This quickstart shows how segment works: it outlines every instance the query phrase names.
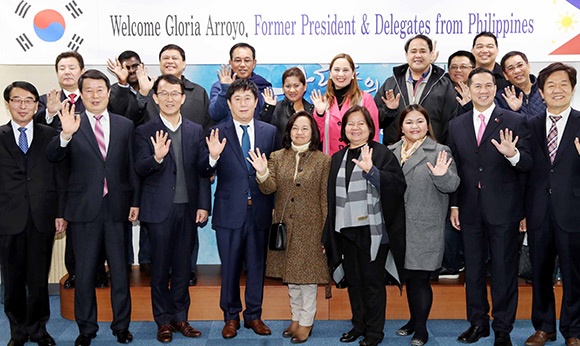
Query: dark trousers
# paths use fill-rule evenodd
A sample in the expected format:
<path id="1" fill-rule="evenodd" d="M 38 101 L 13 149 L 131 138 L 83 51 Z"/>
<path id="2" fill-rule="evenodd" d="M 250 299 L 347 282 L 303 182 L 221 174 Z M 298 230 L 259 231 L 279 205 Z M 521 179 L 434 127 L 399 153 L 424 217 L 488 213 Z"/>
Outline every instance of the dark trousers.
<path id="1" fill-rule="evenodd" d="M 245 304 L 246 308 L 243 313 L 244 321 L 251 321 L 261 318 L 264 284 L 266 247 L 267 241 L 267 229 L 259 229 L 254 223 L 252 207 L 248 207 L 246 219 L 241 229 L 216 228 L 217 247 L 220 254 L 222 279 L 220 302 L 220 307 L 224 313 L 224 320 L 239 320 L 239 314 L 242 310 L 240 294 L 240 278 L 243 266 L 245 263 L 246 277 Z"/>
<path id="2" fill-rule="evenodd" d="M 158 326 L 175 322 L 187 321 L 190 304 L 189 283 L 190 264 L 189 257 L 191 253 L 193 239 L 197 234 L 197 230 L 189 204 L 173 204 L 168 217 L 162 223 L 147 223 L 146 225 L 151 243 L 151 295 L 154 319 Z M 169 285 L 169 276 L 171 268 L 171 285 Z"/>
<path id="3" fill-rule="evenodd" d="M 490 308 L 487 296 L 486 264 L 489 253 L 491 256 L 491 275 L 490 284 L 493 307 L 493 320 L 492 327 L 494 331 L 511 332 L 516 314 L 518 295 L 517 274 L 518 270 L 519 222 L 499 225 L 491 225 L 483 210 L 478 208 L 483 211 L 479 214 L 479 219 L 473 224 L 467 224 L 463 221 L 461 232 L 464 250 L 467 317 L 471 325 L 489 328 Z"/>
<path id="4" fill-rule="evenodd" d="M 382 340 L 384 336 L 383 330 L 385 322 L 386 300 L 385 275 L 385 264 L 389 249 L 388 244 L 381 244 L 376 257 L 374 261 L 371 261 L 369 252 L 370 246 L 363 250 L 359 245 L 345 237 L 341 237 L 344 255 L 343 266 L 346 280 L 348 284 L 348 293 L 351 306 L 353 329 L 358 332 L 364 334 L 368 337 Z"/>
<path id="5" fill-rule="evenodd" d="M 528 230 L 528 241 L 532 266 L 532 283 L 533 287 L 532 306 L 532 323 L 535 329 L 551 333 L 556 332 L 556 316 L 555 299 L 553 287 L 553 276 L 556 256 L 560 256 L 560 268 L 562 277 L 563 293 L 560 320 L 560 331 L 565 338 L 580 337 L 580 232 L 567 232 L 558 226 L 552 209 L 550 206 L 540 227 Z"/>
<path id="6" fill-rule="evenodd" d="M 97 269 L 100 264 L 99 260 L 101 251 L 104 247 L 108 262 L 111 282 L 111 299 L 113 315 L 112 330 L 128 329 L 130 321 L 131 307 L 131 302 L 126 262 L 126 250 L 125 243 L 126 221 L 114 221 L 111 216 L 109 200 L 106 196 L 102 202 L 101 210 L 94 221 L 86 223 L 72 222 L 73 236 L 73 246 L 76 262 L 75 317 L 80 333 L 94 335 L 98 332 L 95 284 Z"/>
<path id="7" fill-rule="evenodd" d="M 464 267 L 463 252 L 462 242 L 461 237 L 461 233 L 453 228 L 450 221 L 448 216 L 445 223 L 445 243 L 444 254 L 442 263 L 442 267 L 454 272 L 459 270 Z"/>
<path id="8" fill-rule="evenodd" d="M 17 235 L 0 235 L 0 264 L 3 274 L 3 282 L 5 286 L 4 309 L 10 325 L 11 339 L 26 341 L 29 337 L 35 341 L 46 333 L 46 324 L 50 315 L 48 288 L 48 280 L 55 232 L 40 233 L 33 224 L 33 219 L 29 219 L 25 230 Z"/>
<path id="9" fill-rule="evenodd" d="M 69 275 L 75 275 L 76 269 L 76 265 L 74 252 L 73 247 L 73 233 L 72 229 L 71 224 L 69 224 L 66 231 L 65 244 L 65 249 L 64 260 L 65 266 Z M 99 265 L 97 273 L 101 275 L 106 275 L 105 263 L 106 257 L 104 249 L 100 252 Z"/>

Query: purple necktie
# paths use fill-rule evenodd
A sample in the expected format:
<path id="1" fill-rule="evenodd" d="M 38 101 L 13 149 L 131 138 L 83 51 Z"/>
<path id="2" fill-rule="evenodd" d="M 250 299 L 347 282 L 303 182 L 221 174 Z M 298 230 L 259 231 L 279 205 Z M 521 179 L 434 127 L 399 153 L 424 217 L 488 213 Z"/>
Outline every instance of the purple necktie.
<path id="1" fill-rule="evenodd" d="M 485 121 L 485 117 L 483 114 L 479 114 L 479 116 L 478 116 L 481 121 L 477 134 L 477 144 L 479 147 L 482 138 L 485 131 L 486 125 Z"/>
<path id="2" fill-rule="evenodd" d="M 106 151 L 105 138 L 103 129 L 102 125 L 100 121 L 102 119 L 103 115 L 95 115 L 94 118 L 96 119 L 95 128 L 94 133 L 95 131 L 95 135 L 103 160 L 106 160 Z M 108 186 L 106 178 L 105 177 L 104 182 L 103 197 L 107 195 L 108 191 Z"/>
<path id="3" fill-rule="evenodd" d="M 554 116 L 550 115 L 549 117 L 552 122 L 549 131 L 547 138 L 547 146 L 550 160 L 552 164 L 553 164 L 557 151 L 558 143 L 557 145 L 558 134 L 558 130 L 556 124 L 556 122 L 560 120 L 563 116 Z"/>

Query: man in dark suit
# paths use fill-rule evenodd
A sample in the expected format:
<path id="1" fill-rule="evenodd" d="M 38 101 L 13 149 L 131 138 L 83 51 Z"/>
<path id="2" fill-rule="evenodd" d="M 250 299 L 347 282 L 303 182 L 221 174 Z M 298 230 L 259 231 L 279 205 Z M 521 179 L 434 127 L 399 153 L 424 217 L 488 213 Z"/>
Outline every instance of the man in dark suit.
<path id="1" fill-rule="evenodd" d="M 75 346 L 88 346 L 98 331 L 96 299 L 94 286 L 100 250 L 105 248 L 111 279 L 111 296 L 113 315 L 112 330 L 119 343 L 127 343 L 132 341 L 132 336 L 128 329 L 130 321 L 131 304 L 126 262 L 126 253 L 124 245 L 124 231 L 127 219 L 135 221 L 138 215 L 139 186 L 137 176 L 134 170 L 132 150 L 133 124 L 130 120 L 107 111 L 110 85 L 107 76 L 96 70 L 89 70 L 79 78 L 79 88 L 82 96 L 85 101 L 86 111 L 76 117 L 74 104 L 70 109 L 66 100 L 59 116 L 62 126 L 62 133 L 50 143 L 48 152 L 50 160 L 57 161 L 65 159 L 70 167 L 70 174 L 67 186 L 67 202 L 65 208 L 65 219 L 71 223 L 73 246 L 76 257 L 77 273 L 75 295 L 75 318 L 79 327 L 80 334 L 75 342 Z"/>
<path id="2" fill-rule="evenodd" d="M 4 100 L 12 118 L 10 122 L 0 127 L 0 197 L 0 262 L 6 287 L 4 309 L 10 325 L 10 337 L 9 346 L 22 346 L 29 340 L 43 346 L 52 346 L 56 344 L 45 328 L 50 315 L 48 291 L 48 279 L 55 233 L 61 233 L 65 231 L 67 224 L 63 218 L 64 200 L 62 172 L 57 172 L 57 165 L 49 162 L 46 156 L 46 149 L 50 141 L 57 134 L 55 130 L 47 126 L 33 123 L 33 117 L 37 107 L 39 95 L 37 89 L 29 82 L 17 81 L 10 84 L 4 91 Z"/>
<path id="3" fill-rule="evenodd" d="M 566 340 L 566 346 L 580 346 L 580 219 L 577 214 L 580 209 L 580 118 L 580 112 L 571 108 L 571 103 L 577 79 L 577 73 L 574 67 L 557 62 L 549 65 L 540 72 L 537 82 L 541 94 L 547 106 L 547 111 L 532 117 L 528 120 L 531 135 L 531 151 L 533 155 L 533 165 L 529 175 L 526 187 L 526 216 L 533 278 L 532 323 L 536 332 L 526 340 L 526 346 L 542 346 L 548 341 L 556 341 L 556 306 L 553 288 L 553 277 L 556 255 L 558 255 L 562 277 L 563 293 L 559 329 Z"/>
<path id="4" fill-rule="evenodd" d="M 210 159 L 200 161 L 208 177 L 215 172 L 217 181 L 212 222 L 216 235 L 218 249 L 222 266 L 222 278 L 220 306 L 224 313 L 225 326 L 222 331 L 223 338 L 234 338 L 240 326 L 239 314 L 242 310 L 240 295 L 240 277 L 243 263 L 245 263 L 246 279 L 244 325 L 260 335 L 270 335 L 271 331 L 261 320 L 265 266 L 266 243 L 271 220 L 273 205 L 272 196 L 261 194 L 256 181 L 256 172 L 247 159 L 249 150 L 257 150 L 267 156 L 275 149 L 276 127 L 254 119 L 254 111 L 258 98 L 258 87 L 248 79 L 236 79 L 229 87 L 226 95 L 233 118 L 215 127 L 207 140 Z"/>
<path id="5" fill-rule="evenodd" d="M 180 331 L 185 337 L 197 337 L 202 334 L 188 324 L 187 319 L 190 304 L 189 283 L 191 263 L 190 258 L 194 240 L 197 236 L 197 223 L 202 223 L 207 220 L 211 206 L 211 192 L 208 178 L 201 178 L 198 173 L 199 154 L 204 152 L 204 138 L 202 127 L 183 117 L 180 112 L 180 108 L 186 98 L 182 80 L 172 75 L 162 75 L 155 82 L 153 99 L 159 106 L 160 114 L 145 124 L 137 128 L 135 137 L 136 169 L 137 173 L 142 179 L 142 195 L 140 213 L 140 220 L 147 228 L 151 242 L 151 295 L 154 319 L 158 326 L 157 340 L 164 343 L 172 341 L 172 330 Z M 168 284 L 171 269 L 171 285 Z"/>
<path id="6" fill-rule="evenodd" d="M 528 145 L 529 135 L 524 116 L 494 106 L 496 87 L 493 74 L 485 68 L 476 68 L 469 75 L 468 84 L 474 109 L 451 121 L 449 129 L 449 144 L 456 162 L 461 184 L 451 201 L 452 209 L 450 219 L 453 226 L 461 232 L 464 247 L 467 318 L 472 326 L 458 337 L 458 342 L 473 343 L 489 335 L 489 303 L 487 297 L 486 270 L 486 260 L 491 254 L 491 293 L 493 305 L 493 329 L 495 333 L 495 346 L 511 345 L 510 333 L 513 328 L 517 305 L 518 234 L 519 223 L 523 216 L 523 187 L 522 172 L 528 171 L 532 165 Z"/>

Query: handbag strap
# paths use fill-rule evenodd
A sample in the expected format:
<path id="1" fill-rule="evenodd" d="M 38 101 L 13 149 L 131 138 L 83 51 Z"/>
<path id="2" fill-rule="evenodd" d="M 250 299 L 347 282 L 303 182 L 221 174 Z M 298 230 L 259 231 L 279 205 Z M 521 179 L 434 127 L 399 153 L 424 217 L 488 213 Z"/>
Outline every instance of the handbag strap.
<path id="1" fill-rule="evenodd" d="M 293 191 L 295 184 L 293 184 L 290 191 L 289 192 L 286 200 L 284 206 L 281 216 L 280 221 L 280 223 L 282 223 L 286 208 L 291 196 L 291 192 Z M 303 163 L 305 166 L 308 160 L 311 156 L 312 155 L 312 151 L 310 151 L 310 153 Z"/>

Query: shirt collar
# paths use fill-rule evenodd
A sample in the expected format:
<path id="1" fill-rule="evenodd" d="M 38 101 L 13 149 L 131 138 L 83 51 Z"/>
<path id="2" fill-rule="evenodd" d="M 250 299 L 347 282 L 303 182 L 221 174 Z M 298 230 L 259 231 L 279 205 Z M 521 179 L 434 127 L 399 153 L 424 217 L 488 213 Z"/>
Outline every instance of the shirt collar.
<path id="1" fill-rule="evenodd" d="M 23 127 L 27 129 L 26 134 L 29 135 L 32 133 L 33 129 L 33 121 L 31 120 L 27 125 L 23 126 Z M 15 133 L 19 133 L 19 128 L 22 127 L 15 122 L 13 121 L 11 121 L 12 128 Z"/>
<path id="2" fill-rule="evenodd" d="M 474 119 L 479 117 L 479 114 L 483 114 L 486 120 L 486 123 L 488 123 L 490 118 L 491 118 L 491 114 L 492 114 L 496 106 L 495 103 L 488 108 L 481 112 L 476 110 L 474 107 L 473 111 L 473 115 Z"/>
<path id="3" fill-rule="evenodd" d="M 182 117 L 180 113 L 178 123 L 174 126 L 166 119 L 160 114 L 160 118 L 163 124 L 170 130 L 174 132 L 175 132 L 178 130 L 182 123 Z"/>
<path id="4" fill-rule="evenodd" d="M 106 109 L 100 114 L 104 116 L 103 117 L 102 119 L 108 120 L 109 118 L 109 114 L 107 110 Z M 95 114 L 85 110 L 86 113 L 88 118 L 90 119 L 94 119 L 94 116 L 98 114 Z"/>
<path id="5" fill-rule="evenodd" d="M 555 114 L 551 113 L 546 109 L 547 116 L 561 116 L 563 120 L 564 119 L 567 119 L 571 111 L 571 106 L 568 107 L 568 108 L 563 111 L 563 112 L 559 114 Z"/>
<path id="6" fill-rule="evenodd" d="M 240 122 L 234 119 L 233 120 L 234 124 L 236 129 L 239 129 L 240 127 L 240 125 L 245 125 Z M 248 124 L 244 124 L 247 125 L 251 128 L 255 127 L 254 126 L 254 119 L 252 119 Z"/>

